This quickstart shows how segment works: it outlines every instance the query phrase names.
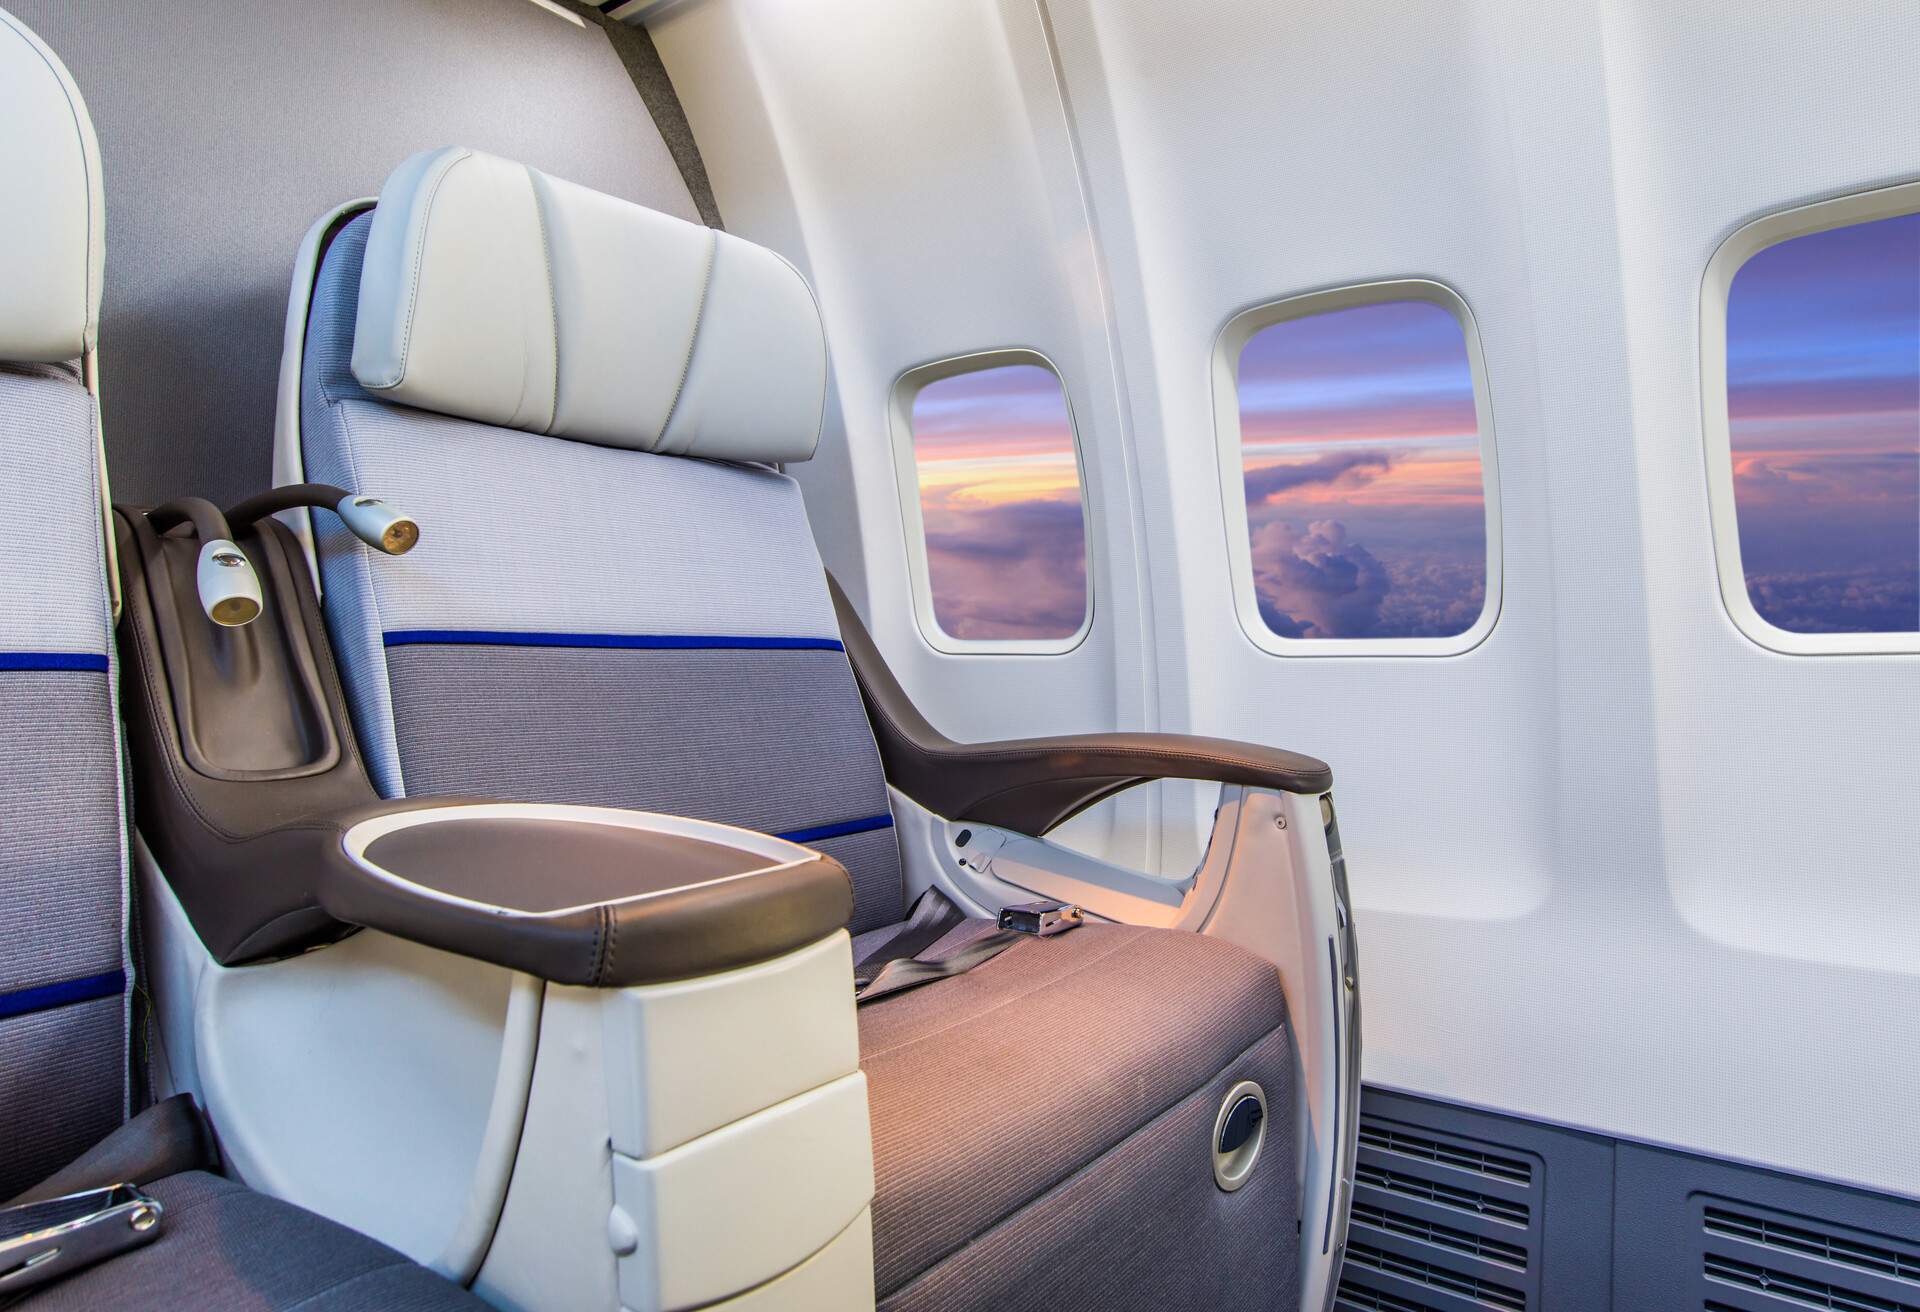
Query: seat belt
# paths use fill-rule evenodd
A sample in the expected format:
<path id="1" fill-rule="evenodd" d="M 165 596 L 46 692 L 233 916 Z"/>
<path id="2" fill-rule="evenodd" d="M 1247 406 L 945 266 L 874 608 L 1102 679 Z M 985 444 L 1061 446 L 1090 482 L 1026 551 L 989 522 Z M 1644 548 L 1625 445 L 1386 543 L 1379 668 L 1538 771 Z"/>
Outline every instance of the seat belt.
<path id="1" fill-rule="evenodd" d="M 1084 922 L 1081 908 L 1048 901 L 1011 906 L 1001 911 L 998 929 L 941 958 L 924 958 L 919 955 L 969 918 L 935 887 L 929 887 L 914 903 L 906 922 L 889 938 L 855 964 L 855 998 L 857 1006 L 900 991 L 962 974 L 988 961 L 1024 938 L 1056 936 Z"/>

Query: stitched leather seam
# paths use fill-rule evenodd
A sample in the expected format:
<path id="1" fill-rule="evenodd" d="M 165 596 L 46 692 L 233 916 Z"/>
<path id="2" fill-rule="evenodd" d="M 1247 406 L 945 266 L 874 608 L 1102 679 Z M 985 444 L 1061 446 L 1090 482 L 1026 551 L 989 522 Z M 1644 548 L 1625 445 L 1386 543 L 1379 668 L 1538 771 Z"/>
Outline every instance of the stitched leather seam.
<path id="1" fill-rule="evenodd" d="M 404 382 L 410 357 L 410 345 L 426 238 L 430 227 L 431 215 L 440 187 L 455 168 L 473 157 L 470 153 L 464 152 L 445 166 L 431 186 L 426 200 L 412 262 L 409 301 L 403 328 L 398 373 L 392 382 L 382 384 L 373 390 L 390 390 Z"/>
<path id="2" fill-rule="evenodd" d="M 826 341 L 824 325 L 824 316 L 820 308 L 817 296 L 811 284 L 792 262 L 778 252 L 768 249 L 770 253 L 790 270 L 806 290 L 821 328 L 822 370 L 821 395 L 813 448 L 816 452 L 823 435 L 828 396 L 828 385 L 831 367 L 830 350 Z"/>
<path id="3" fill-rule="evenodd" d="M 553 345 L 553 381 L 549 418 L 540 431 L 549 435 L 559 418 L 558 401 L 560 382 L 560 346 L 558 336 L 557 289 L 554 275 L 551 243 L 541 191 L 534 179 L 534 172 L 529 166 L 526 171 L 540 233 L 547 283 L 550 334 Z"/>
<path id="4" fill-rule="evenodd" d="M 688 340 L 686 356 L 683 362 L 673 398 L 659 431 L 650 445 L 649 450 L 658 450 L 676 414 L 683 393 L 702 328 L 715 265 L 717 261 L 718 235 L 709 230 L 710 242 L 703 282 L 692 331 Z"/>
<path id="5" fill-rule="evenodd" d="M 602 951 L 607 925 L 607 908 L 603 904 L 595 909 L 594 921 L 595 927 L 590 949 L 590 957 L 587 978 L 590 984 L 597 986 L 602 982 L 604 969 L 604 959 Z"/>
<path id="6" fill-rule="evenodd" d="M 602 963 L 600 982 L 604 985 L 610 981 L 614 973 L 617 951 L 619 919 L 611 907 L 603 906 L 602 911 L 606 918 L 607 928 L 606 948 Z"/>

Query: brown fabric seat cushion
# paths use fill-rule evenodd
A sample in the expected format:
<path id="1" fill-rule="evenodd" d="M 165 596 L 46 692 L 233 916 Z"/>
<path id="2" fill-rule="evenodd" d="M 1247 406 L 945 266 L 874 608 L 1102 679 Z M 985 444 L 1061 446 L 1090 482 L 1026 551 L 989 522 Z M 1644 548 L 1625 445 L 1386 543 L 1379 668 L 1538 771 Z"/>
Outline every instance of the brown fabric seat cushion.
<path id="1" fill-rule="evenodd" d="M 877 1186 L 874 1213 L 877 1289 L 883 1299 L 996 1229 L 998 1244 L 1039 1268 L 1047 1262 L 1049 1243 L 1010 1240 L 1022 1213 L 1239 1064 L 1257 1072 L 1270 1097 L 1269 1141 L 1290 1147 L 1264 1157 L 1256 1175 L 1279 1174 L 1285 1184 L 1221 1197 L 1227 1211 L 1260 1215 L 1256 1233 L 1272 1232 L 1273 1261 L 1292 1262 L 1292 1054 L 1279 975 L 1272 965 L 1231 944 L 1191 933 L 1091 924 L 1060 937 L 1021 943 L 966 974 L 886 998 L 860 1009 L 862 1066 L 868 1076 Z M 1153 1160 L 1191 1186 L 1196 1173 L 1212 1191 L 1209 1111 L 1202 1130 Z M 1208 1213 L 1160 1218 L 1170 1253 L 1205 1245 Z M 1059 1230 L 1058 1245 L 1071 1244 L 1071 1232 Z M 936 952 L 967 936 L 958 930 Z M 1037 1220 L 1059 1211 L 1034 1207 Z"/>

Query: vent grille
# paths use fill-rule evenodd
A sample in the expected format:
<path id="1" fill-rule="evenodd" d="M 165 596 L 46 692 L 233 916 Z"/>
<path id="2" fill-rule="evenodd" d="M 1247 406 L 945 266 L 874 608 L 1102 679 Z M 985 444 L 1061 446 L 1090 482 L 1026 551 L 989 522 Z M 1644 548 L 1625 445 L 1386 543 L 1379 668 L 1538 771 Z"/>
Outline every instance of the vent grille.
<path id="1" fill-rule="evenodd" d="M 1356 1204 L 1352 1209 L 1353 1221 L 1393 1233 L 1435 1244 L 1464 1254 L 1524 1271 L 1527 1265 L 1528 1253 L 1524 1247 L 1487 1238 L 1439 1224 L 1394 1213 L 1369 1205 Z"/>
<path id="2" fill-rule="evenodd" d="M 1430 1304 L 1420 1303 L 1383 1292 L 1343 1283 L 1335 1306 L 1337 1312 L 1344 1312 L 1350 1308 L 1354 1312 L 1437 1312 Z"/>
<path id="3" fill-rule="evenodd" d="M 1743 1240 L 1773 1249 L 1821 1259 L 1866 1272 L 1920 1283 L 1920 1255 L 1902 1253 L 1894 1249 L 1805 1228 L 1765 1216 L 1749 1215 L 1710 1206 L 1705 1211 L 1705 1228 L 1710 1235 Z"/>
<path id="4" fill-rule="evenodd" d="M 1458 1135 L 1450 1129 L 1362 1114 L 1345 1269 L 1336 1306 L 1344 1312 L 1437 1312 L 1461 1307 L 1464 1299 L 1487 1312 L 1544 1312 L 1540 1289 L 1541 1195 L 1544 1166 L 1533 1153 Z"/>
<path id="5" fill-rule="evenodd" d="M 1695 1194 L 1693 1198 L 1704 1242 L 1701 1267 L 1708 1310 L 1718 1306 L 1711 1291 L 1740 1290 L 1737 1309 L 1815 1309 L 1821 1312 L 1920 1312 L 1920 1246 L 1807 1217 L 1776 1211 L 1740 1201 Z"/>
<path id="6" fill-rule="evenodd" d="M 1347 1249 L 1347 1265 L 1355 1265 L 1386 1275 L 1397 1276 L 1431 1288 L 1462 1297 L 1477 1299 L 1495 1308 L 1510 1309 L 1514 1312 L 1526 1312 L 1528 1300 L 1524 1292 L 1417 1259 L 1383 1251 L 1362 1243 L 1350 1242 Z"/>
<path id="7" fill-rule="evenodd" d="M 1364 1146 L 1436 1163 L 1452 1166 L 1491 1178 L 1529 1186 L 1532 1180 L 1531 1165 L 1524 1160 L 1499 1155 L 1458 1144 L 1410 1133 L 1398 1127 L 1363 1121 L 1358 1140 Z"/>
<path id="8" fill-rule="evenodd" d="M 1509 1201 L 1487 1194 L 1423 1179 L 1386 1168 L 1362 1162 L 1356 1168 L 1356 1183 L 1406 1198 L 1412 1198 L 1480 1216 L 1524 1227 L 1529 1223 L 1531 1214 L 1528 1205 Z"/>
<path id="9" fill-rule="evenodd" d="M 1920 1306 L 1844 1289 L 1824 1281 L 1718 1256 L 1710 1253 L 1705 1259 L 1705 1274 L 1709 1280 L 1762 1292 L 1778 1300 L 1805 1308 L 1820 1309 L 1824 1312 L 1920 1312 Z"/>

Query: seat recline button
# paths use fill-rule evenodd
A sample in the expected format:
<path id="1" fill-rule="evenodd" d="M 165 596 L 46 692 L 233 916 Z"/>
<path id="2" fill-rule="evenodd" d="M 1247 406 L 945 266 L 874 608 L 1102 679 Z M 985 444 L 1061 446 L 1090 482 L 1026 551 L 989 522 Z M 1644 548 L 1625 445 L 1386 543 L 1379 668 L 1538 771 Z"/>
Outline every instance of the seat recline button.
<path id="1" fill-rule="evenodd" d="M 1220 1153 L 1230 1154 L 1238 1150 L 1257 1130 L 1264 1117 L 1264 1110 L 1257 1098 L 1249 1095 L 1241 1098 L 1228 1109 L 1217 1148 Z"/>
<path id="2" fill-rule="evenodd" d="M 1211 1144 L 1213 1167 L 1216 1182 L 1223 1191 L 1233 1192 L 1246 1182 L 1257 1163 L 1265 1138 L 1267 1106 L 1263 1089 L 1254 1081 L 1240 1081 L 1229 1090 L 1222 1102 L 1215 1122 Z"/>

